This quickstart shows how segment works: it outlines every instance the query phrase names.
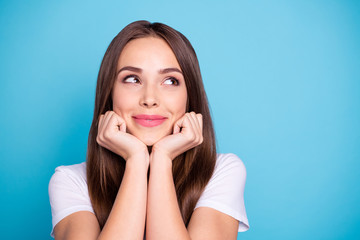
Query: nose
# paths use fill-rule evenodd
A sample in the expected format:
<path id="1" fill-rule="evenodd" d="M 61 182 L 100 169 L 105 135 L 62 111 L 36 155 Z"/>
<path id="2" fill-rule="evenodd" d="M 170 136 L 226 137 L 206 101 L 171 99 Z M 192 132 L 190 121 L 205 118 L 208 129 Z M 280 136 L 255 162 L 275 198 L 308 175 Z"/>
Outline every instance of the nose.
<path id="1" fill-rule="evenodd" d="M 145 87 L 144 87 L 142 96 L 140 100 L 140 105 L 147 108 L 151 108 L 156 107 L 159 105 L 159 101 L 157 96 L 155 87 L 149 85 Z"/>

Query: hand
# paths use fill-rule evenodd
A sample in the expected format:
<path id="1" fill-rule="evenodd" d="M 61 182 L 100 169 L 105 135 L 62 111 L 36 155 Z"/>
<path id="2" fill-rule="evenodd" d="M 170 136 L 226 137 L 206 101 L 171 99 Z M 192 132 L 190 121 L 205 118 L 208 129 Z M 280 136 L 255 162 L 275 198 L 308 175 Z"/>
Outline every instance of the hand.
<path id="1" fill-rule="evenodd" d="M 98 130 L 98 134 L 96 139 L 98 144 L 103 147 L 123 157 L 126 161 L 131 158 L 138 157 L 145 158 L 148 165 L 149 154 L 146 145 L 141 141 L 134 136 L 126 132 L 126 124 L 124 120 L 118 115 L 113 111 L 107 111 L 106 113 L 101 115 L 99 119 Z"/>
<path id="2" fill-rule="evenodd" d="M 163 138 L 153 145 L 152 154 L 156 152 L 156 154 L 165 154 L 168 158 L 172 160 L 176 157 L 190 149 L 199 145 L 203 142 L 203 136 L 202 131 L 203 127 L 202 114 L 195 114 L 194 112 L 190 112 L 185 114 L 182 118 L 175 122 L 172 135 L 169 135 Z"/>

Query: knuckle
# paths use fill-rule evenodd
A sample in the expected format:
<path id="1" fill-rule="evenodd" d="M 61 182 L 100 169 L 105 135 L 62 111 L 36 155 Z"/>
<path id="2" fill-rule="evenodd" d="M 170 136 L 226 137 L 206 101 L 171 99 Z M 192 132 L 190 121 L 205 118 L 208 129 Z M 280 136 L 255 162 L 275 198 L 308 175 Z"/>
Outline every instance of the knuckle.
<path id="1" fill-rule="evenodd" d="M 194 142 L 196 140 L 196 136 L 193 134 L 189 134 L 187 137 L 189 141 Z"/>
<path id="2" fill-rule="evenodd" d="M 103 141 L 101 136 L 99 134 L 96 138 L 97 143 L 100 145 L 101 145 Z"/>
<path id="3" fill-rule="evenodd" d="M 111 135 L 109 131 L 104 131 L 103 135 L 102 136 L 104 141 L 107 141 L 111 139 Z"/>

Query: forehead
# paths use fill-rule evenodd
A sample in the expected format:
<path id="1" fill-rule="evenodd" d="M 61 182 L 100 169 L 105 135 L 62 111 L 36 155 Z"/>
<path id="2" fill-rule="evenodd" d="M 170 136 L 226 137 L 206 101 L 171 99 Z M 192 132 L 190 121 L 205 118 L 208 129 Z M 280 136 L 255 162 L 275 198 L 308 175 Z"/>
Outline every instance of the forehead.
<path id="1" fill-rule="evenodd" d="M 178 62 L 174 53 L 166 41 L 160 38 L 156 37 L 146 37 L 132 40 L 126 44 L 119 57 L 118 62 L 118 69 L 125 66 L 145 67 L 150 67 L 150 66 L 163 68 L 168 67 L 176 67 L 180 68 Z"/>

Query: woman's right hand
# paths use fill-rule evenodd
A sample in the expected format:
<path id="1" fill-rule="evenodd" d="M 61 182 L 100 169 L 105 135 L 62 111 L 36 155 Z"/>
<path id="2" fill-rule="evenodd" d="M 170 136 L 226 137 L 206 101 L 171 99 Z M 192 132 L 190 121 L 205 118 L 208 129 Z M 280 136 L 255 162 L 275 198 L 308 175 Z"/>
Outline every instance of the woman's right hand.
<path id="1" fill-rule="evenodd" d="M 123 118 L 122 118 L 117 114 L 113 111 L 107 111 L 106 113 L 101 115 L 99 119 L 98 128 L 98 134 L 96 140 L 99 145 L 121 156 L 127 161 L 130 159 L 145 159 L 147 164 L 149 164 L 149 155 L 147 147 L 144 143 L 134 136 L 126 132 L 126 124 Z"/>

